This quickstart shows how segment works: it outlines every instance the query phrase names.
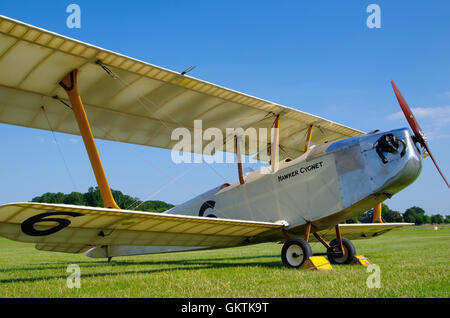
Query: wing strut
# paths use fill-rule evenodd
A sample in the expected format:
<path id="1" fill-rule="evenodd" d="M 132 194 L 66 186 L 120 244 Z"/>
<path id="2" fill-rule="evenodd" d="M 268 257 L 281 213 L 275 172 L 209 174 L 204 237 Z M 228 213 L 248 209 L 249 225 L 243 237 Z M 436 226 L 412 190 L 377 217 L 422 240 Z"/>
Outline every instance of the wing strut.
<path id="1" fill-rule="evenodd" d="M 312 123 L 308 129 L 307 136 L 305 143 L 305 148 L 304 152 L 306 153 L 310 148 L 311 144 L 312 135 L 314 127 L 314 123 L 313 125 Z"/>
<path id="2" fill-rule="evenodd" d="M 278 170 L 279 160 L 279 133 L 280 115 L 277 115 L 275 122 L 274 128 L 275 128 L 272 145 L 271 146 L 271 164 L 272 172 L 276 172 Z"/>
<path id="3" fill-rule="evenodd" d="M 106 208 L 120 209 L 114 199 L 105 174 L 100 158 L 93 136 L 88 120 L 81 98 L 78 92 L 77 78 L 78 70 L 74 70 L 67 75 L 59 84 L 66 92 L 71 103 L 73 111 L 83 139 L 94 173 L 96 178 L 105 207 Z"/>
<path id="4" fill-rule="evenodd" d="M 238 172 L 239 180 L 241 185 L 245 183 L 245 181 L 243 177 L 242 163 L 241 152 L 241 148 L 240 137 L 236 135 L 235 138 L 236 152 L 237 156 L 238 168 Z"/>
<path id="5" fill-rule="evenodd" d="M 382 203 L 379 203 L 373 208 L 372 223 L 384 223 L 382 219 Z"/>

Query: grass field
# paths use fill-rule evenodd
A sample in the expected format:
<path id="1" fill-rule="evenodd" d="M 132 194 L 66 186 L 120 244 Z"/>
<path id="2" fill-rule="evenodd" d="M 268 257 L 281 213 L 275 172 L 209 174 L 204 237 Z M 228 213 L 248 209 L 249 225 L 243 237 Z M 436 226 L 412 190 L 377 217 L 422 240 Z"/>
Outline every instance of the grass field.
<path id="1" fill-rule="evenodd" d="M 42 252 L 35 250 L 34 246 L 0 239 L 0 297 L 184 297 L 367 297 L 439 297 L 448 298 L 450 294 L 450 226 L 443 226 L 435 232 L 431 225 L 396 230 L 373 239 L 354 241 L 358 254 L 362 254 L 381 267 L 381 288 L 367 288 L 366 281 L 370 274 L 361 266 L 348 265 L 334 266 L 332 271 L 325 272 L 284 269 L 280 257 L 281 245 L 270 243 L 246 247 L 206 251 L 116 258 L 110 264 L 78 255 Z M 78 264 L 81 269 L 81 289 L 68 289 L 67 284 L 67 266 L 71 264 Z M 317 243 L 312 243 L 313 251 L 324 251 L 323 247 Z"/>

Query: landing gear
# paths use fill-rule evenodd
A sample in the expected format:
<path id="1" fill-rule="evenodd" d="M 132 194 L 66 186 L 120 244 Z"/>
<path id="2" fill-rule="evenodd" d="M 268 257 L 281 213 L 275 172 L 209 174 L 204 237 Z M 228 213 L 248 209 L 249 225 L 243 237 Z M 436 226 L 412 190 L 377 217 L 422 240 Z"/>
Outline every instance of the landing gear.
<path id="1" fill-rule="evenodd" d="M 331 264 L 349 264 L 356 255 L 356 250 L 352 242 L 345 238 L 341 238 L 344 251 L 344 253 L 342 252 L 340 244 L 339 245 L 338 239 L 334 239 L 330 242 L 329 246 L 330 246 L 327 250 L 327 256 Z"/>
<path id="2" fill-rule="evenodd" d="M 300 268 L 306 260 L 312 256 L 326 256 L 331 264 L 350 264 L 356 255 L 356 249 L 351 241 L 341 236 L 339 225 L 335 225 L 336 237 L 328 244 L 317 232 L 311 231 L 312 225 L 309 222 L 306 229 L 305 239 L 299 238 L 294 238 L 290 239 L 286 231 L 285 233 L 286 242 L 283 246 L 281 255 L 284 266 L 290 268 Z M 308 242 L 309 238 L 311 232 L 319 242 L 323 244 L 328 251 L 325 253 L 312 253 L 311 247 Z"/>
<path id="3" fill-rule="evenodd" d="M 304 239 L 298 238 L 294 238 L 288 240 L 283 246 L 281 255 L 282 261 L 285 267 L 290 268 L 300 268 L 303 263 L 310 257 L 312 256 L 312 251 L 310 246 Z"/>

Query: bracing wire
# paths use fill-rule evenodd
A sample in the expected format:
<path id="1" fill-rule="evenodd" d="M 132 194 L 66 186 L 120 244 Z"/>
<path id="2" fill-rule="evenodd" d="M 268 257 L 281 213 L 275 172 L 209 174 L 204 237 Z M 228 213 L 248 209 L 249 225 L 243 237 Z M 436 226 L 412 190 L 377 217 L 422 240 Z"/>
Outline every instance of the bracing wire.
<path id="1" fill-rule="evenodd" d="M 140 206 L 153 197 L 159 193 L 170 185 L 175 181 L 178 179 L 182 178 L 182 177 L 190 172 L 194 167 L 195 166 L 191 166 L 188 170 L 186 170 L 181 174 L 176 177 L 172 180 L 171 180 L 164 185 L 163 186 L 159 186 L 157 191 L 154 192 L 141 201 L 141 203 L 140 203 L 133 208 L 133 210 L 136 210 Z M 128 209 L 138 201 L 136 201 L 128 207 L 126 208 Z"/>
<path id="2" fill-rule="evenodd" d="M 151 112 L 147 105 L 149 104 L 156 109 L 158 108 L 156 104 L 148 98 L 137 91 L 138 95 L 137 100 L 139 103 L 149 114 L 154 116 L 166 129 L 170 131 L 170 129 L 164 121 L 158 116 Z M 123 88 L 130 87 L 129 83 L 124 80 L 119 76 L 113 72 L 106 66 L 99 61 L 97 61 L 96 64 L 100 65 L 105 71 L 108 75 L 114 79 L 119 81 Z M 227 184 L 228 180 L 222 175 L 213 167 L 210 165 L 206 165 Z M 176 120 L 172 118 L 180 127 L 184 127 L 184 125 L 180 123 Z M 163 111 L 165 109 L 160 109 Z"/>
<path id="3" fill-rule="evenodd" d="M 55 143 L 57 147 L 62 159 L 68 175 L 71 181 L 74 188 L 78 191 L 78 189 L 69 168 L 59 143 L 57 139 L 48 117 L 44 106 L 41 106 L 41 108 L 43 112 L 47 122 L 50 129 Z"/>
<path id="4" fill-rule="evenodd" d="M 166 186 L 166 187 L 171 184 L 175 182 L 176 182 L 180 185 L 193 196 L 197 195 L 187 186 L 183 183 L 178 180 L 179 179 L 183 176 L 185 175 L 195 167 L 194 165 L 183 174 L 177 177 L 173 177 L 165 172 L 156 165 L 154 165 L 151 161 L 137 153 L 132 147 L 127 144 L 127 145 L 132 153 L 133 152 L 135 156 L 139 158 L 144 162 L 145 162 L 162 175 L 169 179 L 170 181 Z M 111 134 L 104 130 L 105 129 L 100 128 L 105 134 L 106 135 L 113 139 L 115 139 Z M 205 200 L 201 199 L 202 203 L 207 203 Z M 137 200 L 134 201 L 132 205 L 134 205 L 137 201 Z M 216 210 L 221 211 L 217 209 L 216 207 Z"/>

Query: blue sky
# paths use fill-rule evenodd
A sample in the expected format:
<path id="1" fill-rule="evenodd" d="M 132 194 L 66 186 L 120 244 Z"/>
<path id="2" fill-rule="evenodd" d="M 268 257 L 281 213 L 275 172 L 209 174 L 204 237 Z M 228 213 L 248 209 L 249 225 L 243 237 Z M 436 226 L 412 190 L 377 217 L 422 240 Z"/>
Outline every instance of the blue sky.
<path id="1" fill-rule="evenodd" d="M 182 71 L 193 64 L 198 67 L 189 75 L 223 86 L 311 113 L 365 131 L 394 129 L 407 126 L 406 120 L 396 114 L 400 110 L 389 82 L 394 79 L 412 108 L 416 108 L 419 121 L 428 135 L 430 146 L 442 170 L 450 179 L 450 36 L 450 1 L 233 1 L 75 1 L 0 1 L 0 13 L 33 25 L 176 71 Z M 80 138 L 62 134 L 56 136 L 69 168 L 69 173 L 50 132 L 22 128 L 0 124 L 0 179 L 0 204 L 28 200 L 45 192 L 84 192 L 96 183 Z M 103 141 L 97 141 L 111 187 L 142 199 L 158 199 L 177 204 L 224 182 L 235 182 L 237 178 L 235 165 L 214 165 L 216 173 L 204 165 L 176 165 L 170 162 L 170 151 Z M 402 211 L 411 206 L 421 206 L 429 213 L 450 214 L 450 198 L 448 190 L 429 159 L 424 162 L 423 172 L 414 184 L 386 202 L 393 209 Z M 66 25 L 66 7 L 73 2 L 81 6 L 82 29 L 69 29 Z M 366 27 L 367 5 L 377 3 L 381 9 L 381 29 L 370 29 Z M 179 179 L 171 183 L 161 171 Z"/>

